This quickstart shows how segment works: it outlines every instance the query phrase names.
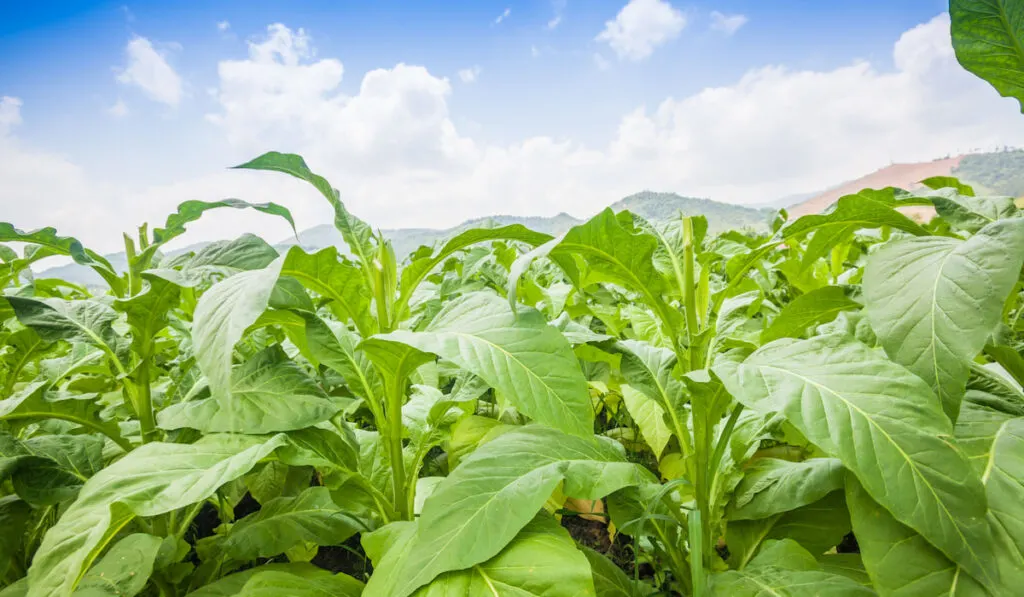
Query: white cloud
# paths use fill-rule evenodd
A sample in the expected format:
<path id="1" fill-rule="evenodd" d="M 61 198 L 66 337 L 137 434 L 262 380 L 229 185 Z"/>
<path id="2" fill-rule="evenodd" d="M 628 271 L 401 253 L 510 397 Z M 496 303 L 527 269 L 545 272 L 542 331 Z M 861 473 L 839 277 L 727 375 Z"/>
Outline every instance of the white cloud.
<path id="1" fill-rule="evenodd" d="M 334 58 L 314 59 L 309 37 L 281 26 L 270 27 L 265 38 L 251 42 L 247 60 L 224 61 L 219 65 L 218 112 L 210 118 L 231 141 L 240 160 L 273 149 L 300 153 L 340 189 L 350 210 L 379 227 L 446 227 L 468 218 L 492 214 L 551 215 L 563 211 L 585 218 L 625 195 L 647 188 L 750 204 L 820 188 L 863 175 L 892 161 L 920 161 L 976 147 L 1024 145 L 1024 121 L 1014 101 L 1001 98 L 986 84 L 959 68 L 949 42 L 949 18 L 944 15 L 904 33 L 893 47 L 893 70 L 882 70 L 863 60 L 830 70 L 793 70 L 778 65 L 754 69 L 732 84 L 638 108 L 608 126 L 610 141 L 592 146 L 540 135 L 508 144 L 483 143 L 456 127 L 449 112 L 451 84 L 420 66 L 401 64 L 367 73 L 352 96 L 340 91 L 344 67 Z M 233 196 L 252 201 L 278 201 L 291 208 L 301 229 L 331 220 L 325 201 L 301 183 L 273 173 L 230 171 L 199 176 L 173 185 L 126 189 L 91 180 L 72 162 L 60 156 L 33 150 L 11 136 L 0 137 L 0 195 L 10 207 L 7 217 L 22 227 L 53 225 L 102 249 L 117 250 L 118 231 L 130 230 L 141 221 L 157 222 L 182 199 Z M 253 230 L 275 240 L 288 234 L 278 222 L 264 216 L 232 211 L 200 222 L 185 239 L 222 238 Z M 14 126 L 17 110 L 6 99 L 0 112 Z"/>
<path id="2" fill-rule="evenodd" d="M 107 109 L 107 113 L 116 118 L 120 118 L 125 116 L 129 113 L 129 109 L 123 99 L 119 98 L 116 103 L 111 106 Z"/>
<path id="3" fill-rule="evenodd" d="M 685 26 L 687 21 L 683 13 L 664 0 L 631 0 L 628 4 L 621 9 L 614 20 L 607 21 L 604 30 L 596 37 L 597 41 L 607 42 L 620 58 L 636 61 L 649 57 L 655 48 L 678 36 Z"/>
<path id="4" fill-rule="evenodd" d="M 6 136 L 15 126 L 21 123 L 21 117 L 20 110 L 22 103 L 19 98 L 7 96 L 2 96 L 0 99 L 0 137 Z"/>
<path id="5" fill-rule="evenodd" d="M 473 67 L 459 70 L 457 74 L 460 80 L 464 83 L 474 83 L 482 70 L 478 65 L 474 65 Z"/>
<path id="6" fill-rule="evenodd" d="M 224 32 L 230 30 L 230 22 L 226 20 L 217 23 L 216 26 L 219 31 Z"/>
<path id="7" fill-rule="evenodd" d="M 181 78 L 170 65 L 163 54 L 155 49 L 150 40 L 137 36 L 128 43 L 125 50 L 128 58 L 128 64 L 116 78 L 123 84 L 139 86 L 150 99 L 172 106 L 177 106 L 183 94 L 183 86 Z"/>
<path id="8" fill-rule="evenodd" d="M 511 8 L 505 8 L 505 10 L 494 20 L 494 24 L 499 24 L 509 17 L 511 12 Z"/>
<path id="9" fill-rule="evenodd" d="M 742 14 L 735 14 L 727 15 L 717 11 L 710 12 L 711 23 L 710 28 L 715 31 L 721 32 L 728 36 L 732 35 L 747 23 L 749 18 Z"/>
<path id="10" fill-rule="evenodd" d="M 561 24 L 567 4 L 567 0 L 552 0 L 552 5 L 553 15 L 546 25 L 547 29 L 553 30 Z"/>

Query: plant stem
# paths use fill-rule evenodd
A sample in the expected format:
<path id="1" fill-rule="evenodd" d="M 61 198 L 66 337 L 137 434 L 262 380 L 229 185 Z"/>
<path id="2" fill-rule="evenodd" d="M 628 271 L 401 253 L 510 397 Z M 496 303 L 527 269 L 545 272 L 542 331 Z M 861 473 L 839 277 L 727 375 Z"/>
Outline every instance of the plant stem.
<path id="1" fill-rule="evenodd" d="M 142 443 L 148 443 L 153 440 L 156 432 L 156 423 L 153 409 L 150 383 L 149 356 L 147 355 L 141 362 L 137 369 L 136 384 L 136 401 L 137 414 L 139 418 Z"/>
<path id="2" fill-rule="evenodd" d="M 700 368 L 700 352 L 697 345 L 697 337 L 699 333 L 696 302 L 695 267 L 695 257 L 693 243 L 693 235 L 692 218 L 684 217 L 682 222 L 683 226 L 683 231 L 684 303 L 684 309 L 687 331 L 689 366 L 689 370 L 694 370 Z"/>
<path id="3" fill-rule="evenodd" d="M 388 388 L 387 407 L 388 431 L 387 438 L 392 470 L 394 499 L 393 503 L 401 520 L 411 520 L 404 467 L 404 456 L 402 438 L 402 425 L 401 410 L 404 384 L 397 380 Z"/>

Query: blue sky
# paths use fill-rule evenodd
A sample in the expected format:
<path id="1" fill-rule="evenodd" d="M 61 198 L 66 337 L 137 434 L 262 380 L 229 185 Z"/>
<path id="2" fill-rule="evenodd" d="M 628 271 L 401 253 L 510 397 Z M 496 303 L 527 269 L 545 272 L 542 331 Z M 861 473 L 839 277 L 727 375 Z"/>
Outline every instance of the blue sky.
<path id="1" fill-rule="evenodd" d="M 293 182 L 222 169 L 272 148 L 302 153 L 340 187 L 352 208 L 381 227 L 453 225 L 466 218 L 496 213 L 588 215 L 627 193 L 649 188 L 752 204 L 827 186 L 887 164 L 1024 141 L 1024 122 L 1014 106 L 959 69 L 949 48 L 946 3 L 934 0 L 797 1 L 559 0 L 427 2 L 372 1 L 296 2 L 7 2 L 0 12 L 0 159 L 0 201 L 17 226 L 55 225 L 102 249 L 117 248 L 117 232 L 162 216 L 183 199 L 232 197 L 279 201 L 292 207 L 303 228 L 327 221 L 325 206 Z M 187 242 L 246 231 L 284 235 L 277 224 L 255 216 L 232 214 L 195 227 Z"/>

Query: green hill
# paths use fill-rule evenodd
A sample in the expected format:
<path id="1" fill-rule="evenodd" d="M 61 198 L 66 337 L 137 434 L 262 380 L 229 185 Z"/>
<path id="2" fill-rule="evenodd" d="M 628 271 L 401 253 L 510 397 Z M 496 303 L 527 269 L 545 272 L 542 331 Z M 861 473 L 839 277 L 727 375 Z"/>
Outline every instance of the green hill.
<path id="1" fill-rule="evenodd" d="M 973 186 L 979 195 L 985 194 L 1018 197 L 1024 196 L 1024 149 L 1008 149 L 998 152 L 964 155 L 957 167 L 953 169 L 952 175 Z"/>

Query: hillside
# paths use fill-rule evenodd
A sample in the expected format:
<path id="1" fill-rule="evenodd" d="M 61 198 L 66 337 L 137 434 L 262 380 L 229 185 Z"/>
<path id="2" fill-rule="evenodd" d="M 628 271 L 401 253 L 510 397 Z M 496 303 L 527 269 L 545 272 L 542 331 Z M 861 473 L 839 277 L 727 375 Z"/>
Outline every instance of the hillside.
<path id="1" fill-rule="evenodd" d="M 1008 149 L 1002 151 L 962 155 L 922 163 L 893 164 L 867 175 L 821 192 L 788 208 L 791 217 L 821 212 L 841 197 L 868 188 L 878 189 L 890 186 L 911 190 L 921 187 L 920 181 L 933 176 L 953 176 L 974 187 L 979 195 L 998 195 L 1020 197 L 1024 194 L 1024 150 Z M 929 208 L 906 208 L 905 213 L 918 219 L 929 219 L 935 212 Z"/>
<path id="2" fill-rule="evenodd" d="M 675 216 L 680 212 L 690 215 L 702 214 L 708 217 L 710 231 L 715 232 L 746 227 L 763 228 L 767 226 L 768 209 L 757 209 L 696 198 L 685 197 L 672 193 L 658 193 L 646 191 L 622 199 L 611 206 L 615 211 L 627 209 L 650 220 L 661 220 Z M 469 228 L 521 224 L 533 230 L 553 235 L 560 234 L 582 221 L 565 212 L 552 217 L 527 217 L 500 215 L 468 220 L 457 226 L 446 229 L 413 228 L 405 229 L 385 229 L 380 232 L 392 241 L 397 257 L 403 258 L 422 245 L 431 245 Z M 299 244 L 309 251 L 333 245 L 345 250 L 344 241 L 332 224 L 323 224 L 299 232 Z M 73 263 L 45 270 L 38 277 L 56 277 L 82 284 L 101 284 L 101 279 L 91 270 Z M 105 256 L 120 272 L 126 268 L 126 255 L 121 252 Z M 205 242 L 167 253 L 173 255 L 201 248 Z M 295 244 L 294 238 L 280 240 L 278 247 L 285 247 Z"/>

